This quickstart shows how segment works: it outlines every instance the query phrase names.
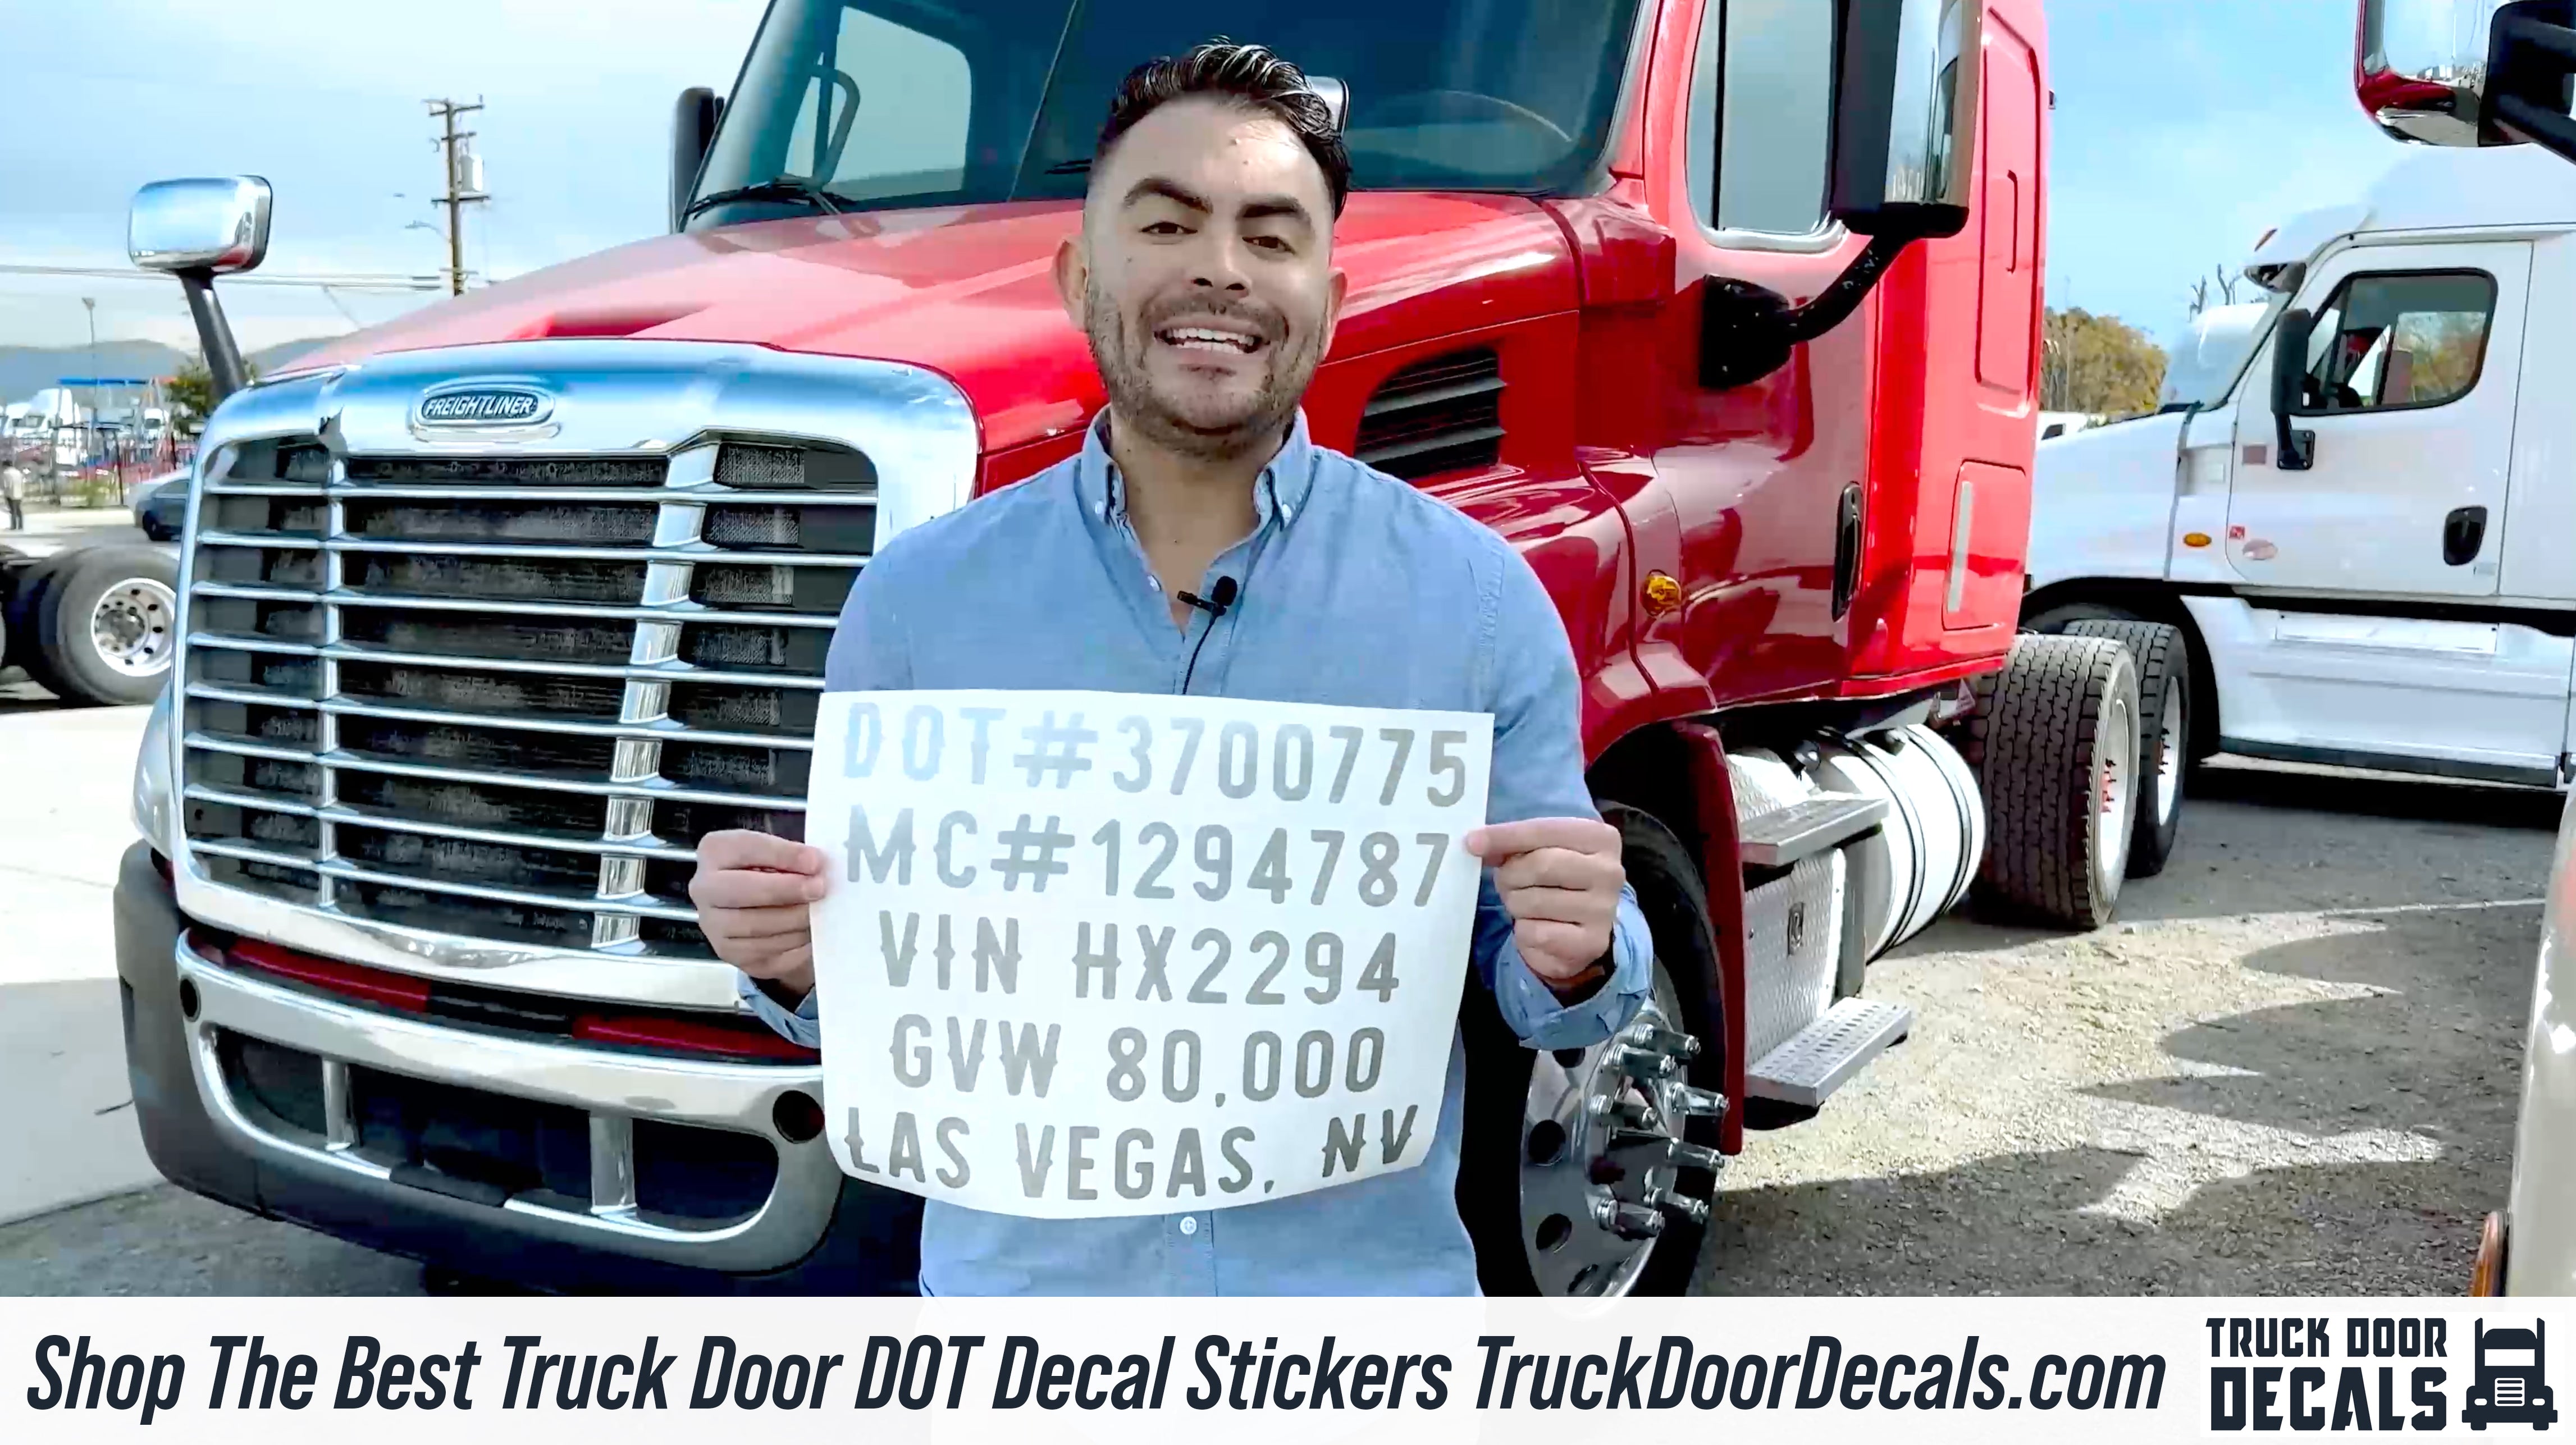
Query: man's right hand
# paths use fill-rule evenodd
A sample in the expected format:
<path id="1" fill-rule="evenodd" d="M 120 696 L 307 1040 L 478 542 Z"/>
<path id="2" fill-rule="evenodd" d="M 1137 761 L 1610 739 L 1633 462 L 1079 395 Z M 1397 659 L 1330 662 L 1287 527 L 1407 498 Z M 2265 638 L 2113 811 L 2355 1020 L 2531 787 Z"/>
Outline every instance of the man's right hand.
<path id="1" fill-rule="evenodd" d="M 770 987 L 771 994 L 800 1002 L 814 987 L 809 907 L 829 891 L 825 857 L 819 849 L 755 831 L 727 830 L 704 835 L 698 846 L 697 870 L 688 888 L 704 931 L 719 958 Z"/>

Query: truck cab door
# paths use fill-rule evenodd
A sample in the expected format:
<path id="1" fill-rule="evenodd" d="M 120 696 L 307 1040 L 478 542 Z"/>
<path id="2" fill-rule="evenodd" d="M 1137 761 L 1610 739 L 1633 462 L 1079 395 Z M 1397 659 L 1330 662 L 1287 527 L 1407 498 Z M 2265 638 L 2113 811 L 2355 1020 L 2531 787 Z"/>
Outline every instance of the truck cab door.
<path id="1" fill-rule="evenodd" d="M 2293 428 L 2312 433 L 2310 468 L 2282 468 L 2270 386 L 2277 329 L 2241 385 L 2224 556 L 2237 596 L 2188 598 L 2218 672 L 2225 746 L 2236 752 L 2532 783 L 2554 783 L 2566 744 L 2572 639 L 2484 600 L 2498 596 L 2532 254 L 2526 242 L 2361 247 L 2324 260 L 2300 290 L 2315 319 Z"/>
<path id="2" fill-rule="evenodd" d="M 2301 290 L 2315 317 L 2296 429 L 2314 434 L 2309 468 L 2284 468 L 2277 453 L 2274 409 L 2260 380 L 2272 374 L 2269 342 L 2238 415 L 2238 462 L 2229 504 L 2226 558 L 2235 574 L 2251 586 L 2354 596 L 2479 597 L 2497 594 L 2531 252 L 2526 242 L 2366 248 L 2328 258 Z"/>

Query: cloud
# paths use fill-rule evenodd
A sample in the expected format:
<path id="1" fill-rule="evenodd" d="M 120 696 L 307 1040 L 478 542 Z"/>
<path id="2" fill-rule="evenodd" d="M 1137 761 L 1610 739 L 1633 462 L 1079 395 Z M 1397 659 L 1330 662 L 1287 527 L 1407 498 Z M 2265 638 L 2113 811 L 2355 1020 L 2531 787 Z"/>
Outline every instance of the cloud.
<path id="1" fill-rule="evenodd" d="M 427 199 L 441 178 L 424 97 L 483 98 L 487 108 L 470 118 L 496 200 L 467 214 L 468 266 L 505 277 L 662 230 L 671 100 L 688 84 L 729 88 L 763 10 L 761 0 L 622 0 L 614 7 L 521 0 L 261 0 L 86 0 L 49 9 L 44 24 L 10 28 L 10 82 L 0 89 L 0 164 L 9 261 L 122 267 L 125 208 L 136 186 L 164 175 L 264 174 L 278 192 L 269 273 L 421 273 L 445 266 L 444 239 L 407 222 L 443 223 Z M 189 343 L 193 334 L 175 285 L 164 278 L 68 281 L 0 275 L 0 342 L 58 346 L 87 339 L 81 295 L 97 298 L 100 334 Z M 245 346 L 340 332 L 434 298 L 232 287 L 226 301 Z"/>

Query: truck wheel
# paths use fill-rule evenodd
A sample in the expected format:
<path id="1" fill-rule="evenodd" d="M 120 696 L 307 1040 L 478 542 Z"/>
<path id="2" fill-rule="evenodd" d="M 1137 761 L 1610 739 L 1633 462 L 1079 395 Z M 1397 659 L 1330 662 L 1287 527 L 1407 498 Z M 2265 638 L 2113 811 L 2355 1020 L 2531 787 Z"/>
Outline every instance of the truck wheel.
<path id="1" fill-rule="evenodd" d="M 1476 1249 L 1480 1283 L 1487 1294 L 1590 1297 L 1683 1294 L 1697 1265 L 1715 1186 L 1723 1047 L 1716 942 L 1698 869 L 1684 845 L 1659 820 L 1630 806 L 1605 802 L 1601 814 L 1623 833 L 1623 861 L 1655 943 L 1654 993 L 1621 1036 L 1588 1048 L 1532 1052 L 1505 1027 L 1488 991 L 1471 983 L 1461 1019 L 1467 1058 L 1467 1092 L 1457 1199 Z"/>
<path id="2" fill-rule="evenodd" d="M 0 559 L 0 630 L 5 630 L 8 650 L 0 651 L 0 666 L 16 666 L 27 670 L 32 678 L 43 666 L 36 654 L 36 609 L 50 576 L 62 558 L 29 559 L 19 555 Z"/>
<path id="3" fill-rule="evenodd" d="M 149 703 L 165 685 L 178 649 L 175 560 L 150 547 L 121 546 L 88 548 L 63 555 L 62 564 L 51 572 L 36 603 L 30 676 L 68 703 L 76 705 L 128 705 Z"/>
<path id="4" fill-rule="evenodd" d="M 2134 814 L 2139 708 L 2136 670 L 2126 647 L 2110 639 L 2023 634 L 2014 640 L 2007 667 L 1984 688 L 1969 728 L 1989 816 L 1988 845 L 1975 892 L 1987 912 L 2089 930 L 2111 920 L 2123 876 Z"/>
<path id="5" fill-rule="evenodd" d="M 2190 664 L 2187 641 L 2179 629 L 2167 624 L 2141 621 L 2078 620 L 2067 625 L 2066 636 L 2113 638 L 2127 646 L 2137 672 L 2142 726 L 2136 790 L 2136 820 L 2131 836 L 2126 873 L 2133 879 L 2160 874 L 2178 839 L 2191 733 Z"/>

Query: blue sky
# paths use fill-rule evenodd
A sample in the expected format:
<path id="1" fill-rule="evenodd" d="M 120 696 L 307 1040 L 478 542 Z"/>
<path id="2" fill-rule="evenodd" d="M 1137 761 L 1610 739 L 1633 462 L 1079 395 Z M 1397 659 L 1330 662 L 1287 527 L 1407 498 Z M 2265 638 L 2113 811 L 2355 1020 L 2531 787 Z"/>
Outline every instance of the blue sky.
<path id="1" fill-rule="evenodd" d="M 2351 94 L 2356 0 L 2046 0 L 2053 88 L 2056 94 L 2047 288 L 2050 304 L 2116 314 L 2165 341 L 2185 319 L 2192 281 L 2223 261 L 2233 272 L 2265 230 L 2300 211 L 2352 198 L 2408 151 L 2367 120 Z"/>
<path id="2" fill-rule="evenodd" d="M 87 0 L 44 7 L 44 23 L 10 27 L 8 80 L 0 86 L 0 261 L 122 267 L 125 200 L 156 175 L 265 173 L 280 193 L 270 273 L 423 273 L 443 263 L 443 242 L 406 224 L 436 216 L 423 199 L 437 177 L 422 97 L 481 94 L 489 109 L 474 118 L 497 202 L 473 214 L 469 265 L 504 276 L 660 230 L 670 99 L 686 84 L 728 87 L 760 14 L 761 0 L 364 0 Z M 2238 264 L 2264 229 L 2295 211 L 2353 195 L 2401 152 L 2361 116 L 2349 92 L 2354 0 L 2047 0 L 2056 96 L 2049 300 L 2118 314 L 2163 339 L 2183 320 L 2191 279 L 2217 263 Z M 87 337 L 81 296 L 96 297 L 101 338 L 152 337 L 185 346 L 191 335 L 175 285 L 159 278 L 76 280 L 0 275 L 0 343 L 67 344 Z M 241 288 L 229 300 L 246 346 L 335 333 L 421 303 L 415 295 Z"/>

